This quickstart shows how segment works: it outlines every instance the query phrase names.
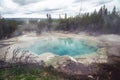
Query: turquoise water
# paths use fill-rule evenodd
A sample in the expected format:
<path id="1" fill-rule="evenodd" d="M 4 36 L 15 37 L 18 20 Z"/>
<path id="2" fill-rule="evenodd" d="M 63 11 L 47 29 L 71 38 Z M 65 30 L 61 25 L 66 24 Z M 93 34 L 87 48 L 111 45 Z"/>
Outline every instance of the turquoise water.
<path id="1" fill-rule="evenodd" d="M 78 55 L 89 54 L 97 51 L 97 47 L 95 46 L 90 45 L 84 41 L 82 40 L 75 39 L 69 38 L 64 39 L 60 38 L 56 39 L 52 39 L 40 40 L 37 41 L 32 45 L 28 48 L 26 49 L 29 50 L 37 54 L 40 54 L 48 52 L 53 53 L 59 55 L 65 55 L 74 56 Z"/>

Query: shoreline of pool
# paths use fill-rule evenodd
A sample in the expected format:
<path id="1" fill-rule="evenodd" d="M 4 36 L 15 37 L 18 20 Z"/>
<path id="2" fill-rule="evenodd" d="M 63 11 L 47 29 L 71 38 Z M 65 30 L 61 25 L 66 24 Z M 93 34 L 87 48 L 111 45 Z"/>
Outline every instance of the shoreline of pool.
<path id="1" fill-rule="evenodd" d="M 105 46 L 109 44 L 110 44 L 108 40 L 106 40 L 106 38 L 105 37 L 101 35 L 100 37 L 92 36 L 82 33 L 77 34 L 69 33 L 71 34 L 57 33 L 51 32 L 53 33 L 45 33 L 38 35 L 32 33 L 16 37 L 17 38 L 13 38 L 7 41 L 12 41 L 12 39 L 14 44 L 11 44 L 11 45 L 1 49 L 0 50 L 2 50 L 1 54 L 4 54 L 5 52 L 6 49 L 7 51 L 7 47 L 12 47 L 12 49 L 9 55 L 10 58 L 12 51 L 13 50 L 17 48 L 22 48 L 27 47 L 33 44 L 34 44 L 35 41 L 41 39 L 50 38 L 48 37 L 55 38 L 53 37 L 60 38 L 72 38 L 85 40 L 89 43 L 94 45 L 95 44 L 99 44 L 97 45 L 103 46 L 103 47 L 99 49 L 101 49 L 101 50 L 97 52 L 102 52 L 98 55 L 95 54 L 97 53 L 94 53 L 90 55 L 86 55 L 80 56 L 76 58 L 77 57 L 73 57 L 69 56 L 69 58 L 72 58 L 75 62 L 75 60 L 81 63 L 88 63 L 86 64 L 90 63 L 95 62 L 95 60 L 97 60 L 97 58 L 101 58 L 97 61 L 96 61 L 97 62 L 101 62 L 99 63 L 103 62 L 107 62 L 107 58 L 108 54 L 106 54 L 107 47 L 104 47 Z M 54 57 L 56 57 L 53 53 L 46 53 L 48 54 L 43 53 L 42 55 L 37 55 L 35 54 L 35 55 L 40 57 L 40 59 L 41 60 L 42 60 L 46 59 L 44 60 L 47 61 L 49 60 L 50 57 L 50 59 Z M 35 53 L 29 52 L 32 54 L 33 54 Z M 43 57 L 45 58 L 42 59 L 41 58 Z M 57 54 L 57 56 L 57 57 L 59 56 Z M 104 59 L 103 61 L 101 60 Z M 104 41 L 105 39 L 106 41 Z M 90 59 L 91 58 L 93 59 Z"/>

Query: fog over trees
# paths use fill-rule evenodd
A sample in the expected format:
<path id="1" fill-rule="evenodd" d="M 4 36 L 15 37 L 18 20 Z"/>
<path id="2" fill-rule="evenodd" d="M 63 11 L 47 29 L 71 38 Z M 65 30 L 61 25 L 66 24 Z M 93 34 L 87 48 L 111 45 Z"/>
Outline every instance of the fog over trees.
<path id="1" fill-rule="evenodd" d="M 7 20 L 3 18 L 1 18 L 0 21 L 0 39 L 7 37 L 10 37 L 13 32 L 17 29 L 17 26 L 21 23 L 13 20 Z"/>
<path id="2" fill-rule="evenodd" d="M 79 15 L 74 16 L 76 17 L 67 17 L 67 15 L 65 12 L 65 17 L 63 18 L 62 19 L 60 15 L 59 14 L 60 18 L 58 19 L 54 19 L 51 14 L 46 14 L 47 19 L 39 21 L 40 22 L 31 21 L 31 23 L 28 24 L 31 25 L 30 24 L 38 26 L 37 27 L 37 32 L 41 33 L 43 31 L 64 31 L 75 32 L 79 33 L 80 31 L 84 31 L 98 33 L 102 33 L 109 34 L 107 33 L 116 34 L 120 34 L 120 14 L 116 9 L 116 7 L 113 8 L 112 11 L 108 11 L 108 10 L 105 6 L 105 5 L 101 7 L 98 11 L 94 10 L 94 12 L 90 13 L 86 13 Z M 0 39 L 7 37 L 10 37 L 12 33 L 13 34 L 17 29 L 17 26 L 21 24 L 24 25 L 19 21 L 13 20 L 9 20 L 2 18 L 0 20 Z M 24 29 L 27 30 L 29 30 L 30 26 L 22 26 L 27 28 Z M 25 25 L 29 25 L 27 24 L 23 24 Z M 34 28 L 31 29 L 34 30 Z M 36 28 L 35 29 L 36 31 Z"/>
<path id="3" fill-rule="evenodd" d="M 80 32 L 78 31 L 84 31 L 82 30 L 87 31 L 97 32 L 106 33 L 114 33 L 119 34 L 120 32 L 120 16 L 118 12 L 116 11 L 116 7 L 113 8 L 112 12 L 108 11 L 108 9 L 104 6 L 106 5 L 102 6 L 98 12 L 95 10 L 94 12 L 90 13 L 86 13 L 82 15 L 78 15 L 74 17 L 70 17 L 66 19 L 60 19 L 59 24 L 57 29 L 61 30 L 70 31 L 76 31 Z"/>

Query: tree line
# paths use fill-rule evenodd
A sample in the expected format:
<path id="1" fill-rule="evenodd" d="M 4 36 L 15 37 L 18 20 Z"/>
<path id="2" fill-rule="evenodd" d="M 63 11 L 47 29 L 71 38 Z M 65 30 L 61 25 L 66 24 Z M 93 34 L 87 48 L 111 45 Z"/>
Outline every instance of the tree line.
<path id="1" fill-rule="evenodd" d="M 70 31 L 74 32 L 77 31 L 77 32 L 82 31 L 90 31 L 94 32 L 107 33 L 111 33 L 120 34 L 120 16 L 119 11 L 118 13 L 115 6 L 112 11 L 113 12 L 108 11 L 108 9 L 104 6 L 106 5 L 102 6 L 99 10 L 100 11 L 96 11 L 96 9 L 94 12 L 90 13 L 86 13 L 82 15 L 78 15 L 74 17 L 70 17 L 66 19 L 67 18 L 61 19 L 59 19 L 59 23 L 57 28 L 55 29 L 59 30 Z"/>
<path id="2" fill-rule="evenodd" d="M 61 18 L 57 19 L 52 18 L 51 14 L 48 14 L 46 15 L 47 19 L 43 20 L 42 20 L 39 22 L 35 21 L 37 22 L 29 22 L 33 24 L 37 27 L 37 33 L 38 32 L 40 33 L 44 31 L 62 31 L 77 32 L 79 33 L 81 31 L 93 32 L 102 33 L 107 33 L 120 34 L 120 14 L 116 9 L 116 7 L 113 8 L 112 11 L 108 11 L 108 10 L 105 6 L 105 5 L 101 7 L 98 11 L 94 10 L 94 12 L 90 13 L 85 13 L 81 15 L 77 15 L 74 17 L 67 17 L 67 15 L 65 12 L 65 18 Z M 12 20 L 6 20 L 8 19 L 1 18 L 0 21 L 0 39 L 7 37 L 11 37 L 11 34 L 17 29 L 19 28 L 17 27 L 19 24 L 23 24 L 22 22 L 14 20 L 10 19 Z M 26 26 L 28 25 L 27 29 L 29 30 L 30 26 L 29 28 L 30 24 L 26 24 Z M 33 26 L 32 29 L 33 30 L 35 30 L 36 30 L 36 29 L 33 29 Z M 24 24 L 23 27 L 25 27 Z"/>
<path id="3" fill-rule="evenodd" d="M 13 20 L 7 20 L 3 18 L 1 18 L 0 21 L 0 39 L 7 38 L 7 37 L 11 37 L 11 34 L 17 29 L 17 25 L 21 24 L 20 23 L 20 22 Z"/>

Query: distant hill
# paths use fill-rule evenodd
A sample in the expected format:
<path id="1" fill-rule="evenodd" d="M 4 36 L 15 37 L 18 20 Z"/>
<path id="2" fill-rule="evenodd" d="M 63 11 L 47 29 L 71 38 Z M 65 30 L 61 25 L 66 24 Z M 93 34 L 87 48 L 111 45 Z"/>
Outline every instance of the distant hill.
<path id="1" fill-rule="evenodd" d="M 27 20 L 32 21 L 45 20 L 47 19 L 45 18 L 4 18 L 8 20 L 9 20 L 22 21 L 26 21 Z"/>

